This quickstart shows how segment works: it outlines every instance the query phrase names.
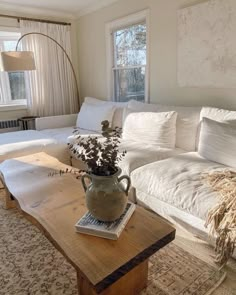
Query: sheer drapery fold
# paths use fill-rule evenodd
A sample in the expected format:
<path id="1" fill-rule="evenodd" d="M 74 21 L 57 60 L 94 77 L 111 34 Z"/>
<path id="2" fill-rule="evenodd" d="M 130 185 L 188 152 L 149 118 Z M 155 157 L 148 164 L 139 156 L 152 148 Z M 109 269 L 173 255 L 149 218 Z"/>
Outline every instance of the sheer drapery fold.
<path id="1" fill-rule="evenodd" d="M 29 81 L 30 97 L 28 100 L 28 107 L 31 115 L 42 116 L 60 115 L 78 112 L 79 107 L 79 103 L 77 95 L 75 81 L 71 67 L 66 56 L 60 47 L 56 43 L 44 36 L 38 35 L 28 35 L 22 39 L 22 50 L 28 50 L 34 52 L 36 66 L 36 70 L 27 73 Z M 56 40 L 66 51 L 69 56 L 71 56 L 70 26 L 68 26 L 21 20 L 20 25 L 22 34 L 33 32 L 37 32 L 45 34 Z"/>

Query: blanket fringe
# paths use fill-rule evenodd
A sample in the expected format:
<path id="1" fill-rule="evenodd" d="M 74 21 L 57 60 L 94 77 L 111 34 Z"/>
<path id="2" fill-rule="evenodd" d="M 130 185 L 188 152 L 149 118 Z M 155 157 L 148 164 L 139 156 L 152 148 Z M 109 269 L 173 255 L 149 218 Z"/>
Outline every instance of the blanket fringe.
<path id="1" fill-rule="evenodd" d="M 215 249 L 216 253 L 215 260 L 219 265 L 223 267 L 227 262 L 230 257 L 233 253 L 235 249 L 236 245 L 236 171 L 228 170 L 224 170 L 220 171 L 215 171 L 204 175 L 204 177 L 213 190 L 217 191 L 219 196 L 219 203 L 213 208 L 208 212 L 208 216 L 205 225 L 210 227 L 210 234 L 216 235 L 216 247 Z"/>

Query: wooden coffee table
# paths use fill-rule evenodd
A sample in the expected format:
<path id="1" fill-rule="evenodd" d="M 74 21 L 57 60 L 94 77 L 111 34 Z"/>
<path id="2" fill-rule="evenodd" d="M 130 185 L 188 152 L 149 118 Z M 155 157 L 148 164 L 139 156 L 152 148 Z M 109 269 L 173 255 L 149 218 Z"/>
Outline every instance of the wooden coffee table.
<path id="1" fill-rule="evenodd" d="M 75 267 L 78 277 L 78 287 L 81 295 L 100 294 L 106 295 L 121 294 L 137 294 L 147 285 L 148 265 L 148 258 L 157 251 L 173 240 L 175 236 L 175 229 L 161 218 L 150 212 L 138 206 L 119 239 L 114 241 L 76 233 L 74 226 L 76 222 L 87 210 L 85 204 L 85 195 L 79 180 L 70 174 L 59 176 L 49 177 L 48 175 L 51 171 L 70 168 L 54 158 L 42 153 L 4 161 L 0 166 L 0 175 L 6 191 L 5 205 L 8 209 L 17 204 L 24 215 L 32 222 L 39 227 L 53 244 L 69 261 Z"/>

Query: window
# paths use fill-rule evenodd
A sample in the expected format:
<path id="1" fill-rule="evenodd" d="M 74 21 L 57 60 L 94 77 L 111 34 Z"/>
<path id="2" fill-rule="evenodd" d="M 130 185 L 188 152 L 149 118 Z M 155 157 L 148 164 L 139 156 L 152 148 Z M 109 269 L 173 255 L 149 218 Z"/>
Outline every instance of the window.
<path id="1" fill-rule="evenodd" d="M 112 100 L 123 102 L 132 99 L 142 101 L 146 101 L 148 96 L 148 58 L 147 54 L 148 40 L 147 36 L 148 32 L 147 19 L 147 11 L 145 11 L 126 18 L 113 22 L 108 25 L 107 32 L 110 36 L 110 40 L 108 44 L 108 56 L 110 59 L 110 63 L 108 60 L 108 67 L 109 93 L 108 95 L 114 99 Z"/>
<path id="2" fill-rule="evenodd" d="M 26 86 L 25 73 L 23 72 L 0 72 L 0 106 L 11 105 L 25 105 L 27 96 L 26 90 Z M 0 31 L 0 51 L 15 51 L 17 41 L 20 37 L 20 33 L 14 32 Z"/>

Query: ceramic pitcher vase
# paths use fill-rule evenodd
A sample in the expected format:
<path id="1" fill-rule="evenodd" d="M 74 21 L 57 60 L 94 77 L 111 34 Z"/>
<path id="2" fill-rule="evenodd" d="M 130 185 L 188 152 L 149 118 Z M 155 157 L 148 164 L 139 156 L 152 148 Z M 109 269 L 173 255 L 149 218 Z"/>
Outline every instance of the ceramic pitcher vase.
<path id="1" fill-rule="evenodd" d="M 121 170 L 119 169 L 116 173 L 110 176 L 99 176 L 91 174 L 87 174 L 83 175 L 81 179 L 84 190 L 86 194 L 86 204 L 89 211 L 95 218 L 101 221 L 113 221 L 117 219 L 122 215 L 125 210 L 128 199 L 128 193 L 130 186 L 130 178 L 126 175 L 119 177 Z M 121 181 L 125 179 L 128 182 L 125 189 Z M 90 180 L 90 184 L 87 186 L 85 182 L 86 178 Z"/>

